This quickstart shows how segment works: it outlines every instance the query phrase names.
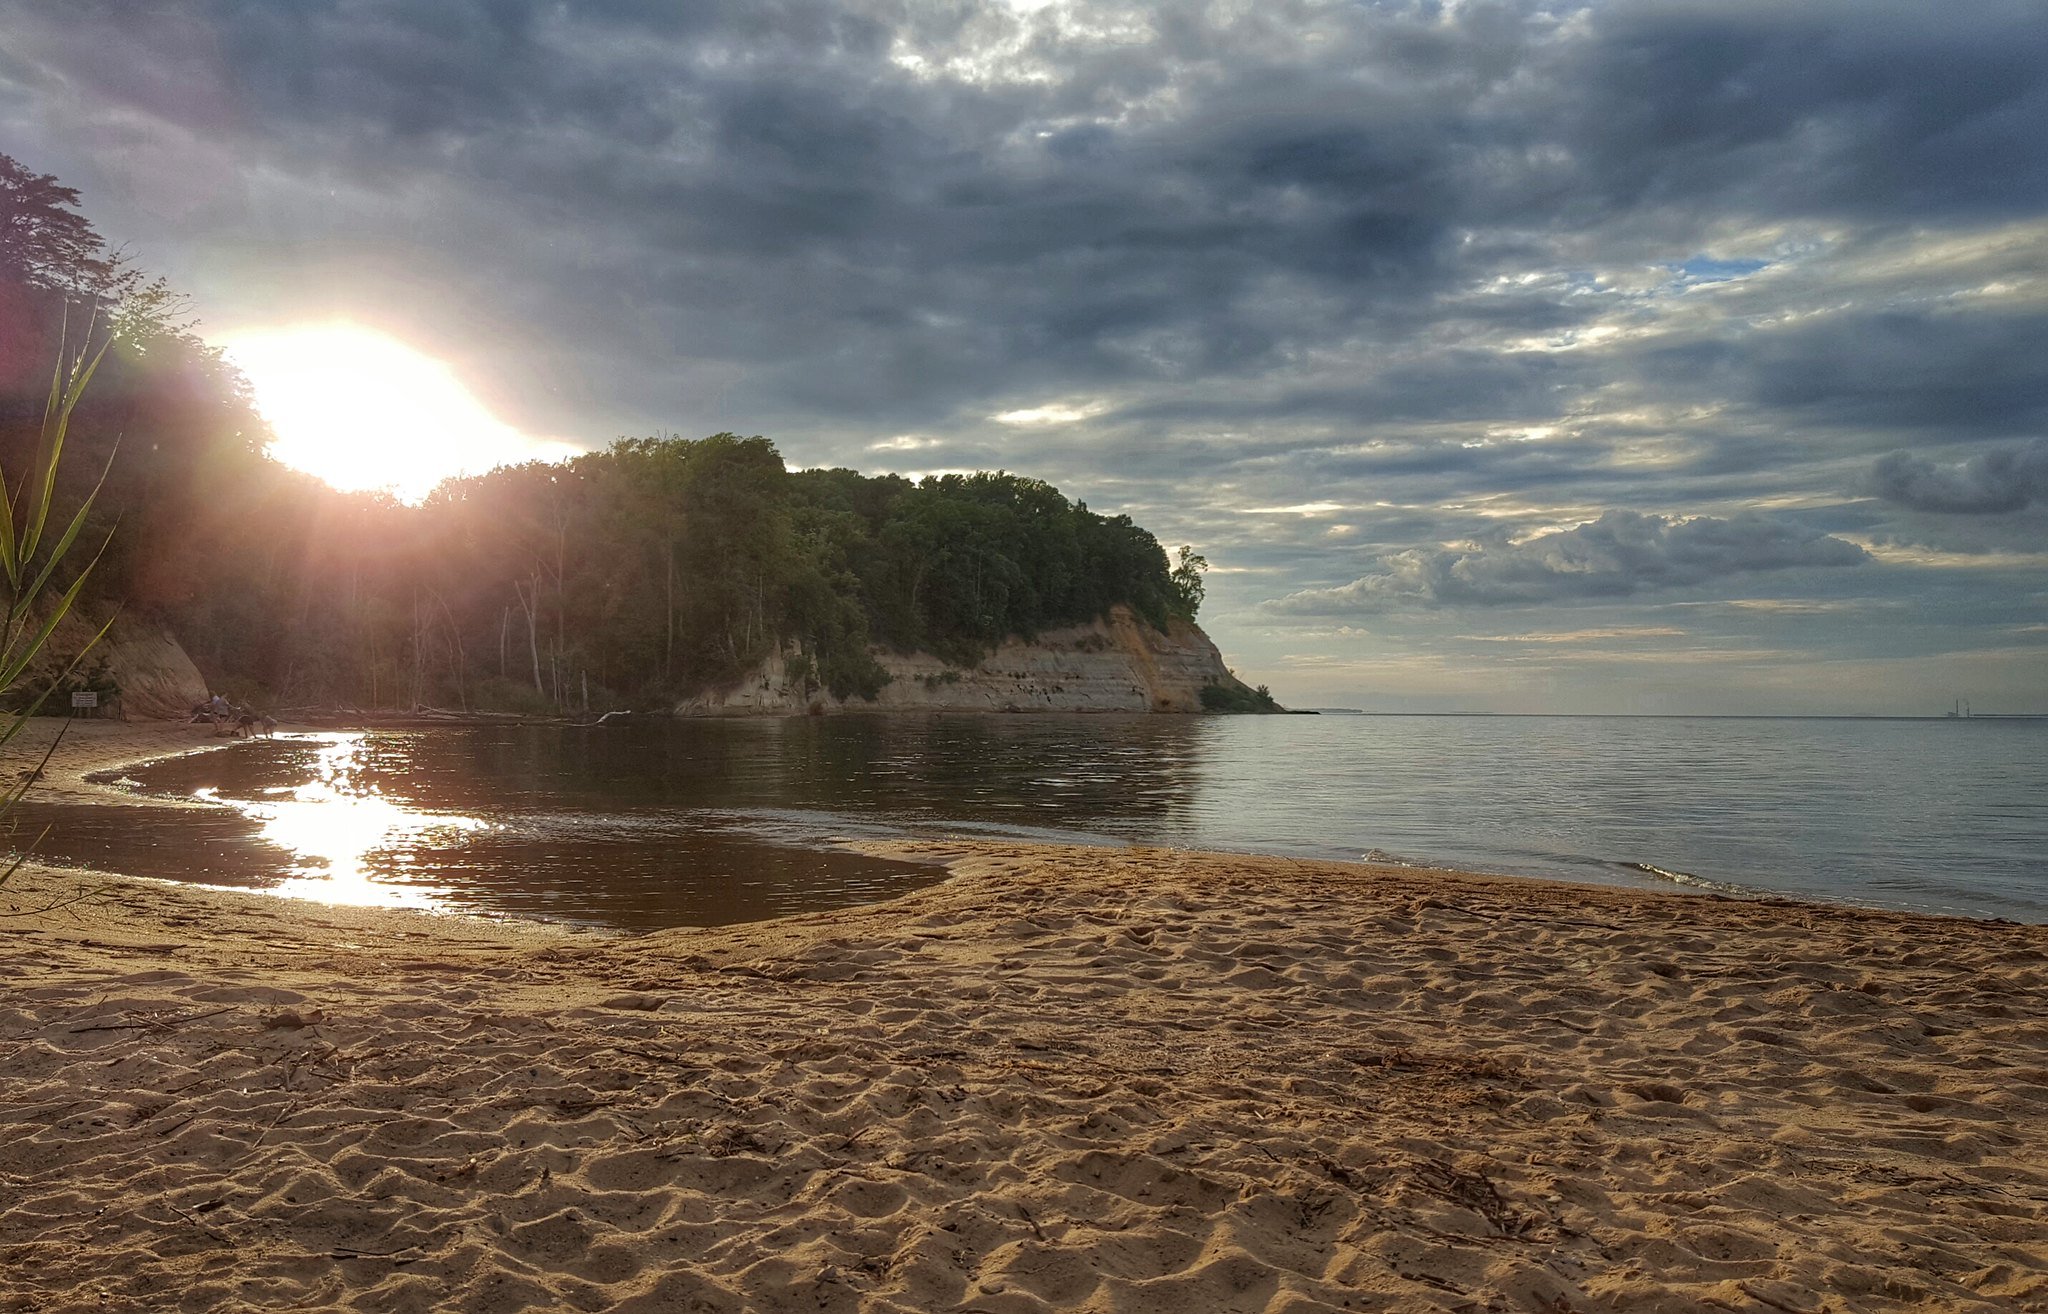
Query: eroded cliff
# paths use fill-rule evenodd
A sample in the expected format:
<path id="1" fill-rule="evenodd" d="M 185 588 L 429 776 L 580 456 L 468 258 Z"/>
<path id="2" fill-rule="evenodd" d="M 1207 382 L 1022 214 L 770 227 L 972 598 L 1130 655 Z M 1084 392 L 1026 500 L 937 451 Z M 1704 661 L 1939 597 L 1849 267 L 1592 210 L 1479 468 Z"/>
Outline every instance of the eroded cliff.
<path id="1" fill-rule="evenodd" d="M 1215 644 L 1194 624 L 1174 620 L 1163 633 L 1119 605 L 1100 621 L 1044 632 L 1029 642 L 1012 637 L 971 670 L 951 667 L 932 654 L 875 652 L 891 679 L 874 700 L 840 700 L 812 684 L 792 680 L 783 656 L 772 657 L 732 688 L 696 695 L 675 708 L 681 715 L 791 715 L 870 710 L 927 710 L 1115 712 L 1199 712 L 1203 686 L 1242 687 L 1225 665 Z"/>
<path id="2" fill-rule="evenodd" d="M 73 687 L 83 684 L 89 675 L 102 668 L 120 694 L 119 701 L 101 713 L 116 712 L 132 719 L 180 718 L 208 696 L 208 687 L 202 675 L 173 635 L 160 624 L 121 614 L 71 671 Z M 73 655 L 85 649 L 106 618 L 81 608 L 64 617 L 20 684 L 37 691 L 60 678 Z M 61 698 L 46 705 L 46 711 L 60 715 L 69 709 Z"/>

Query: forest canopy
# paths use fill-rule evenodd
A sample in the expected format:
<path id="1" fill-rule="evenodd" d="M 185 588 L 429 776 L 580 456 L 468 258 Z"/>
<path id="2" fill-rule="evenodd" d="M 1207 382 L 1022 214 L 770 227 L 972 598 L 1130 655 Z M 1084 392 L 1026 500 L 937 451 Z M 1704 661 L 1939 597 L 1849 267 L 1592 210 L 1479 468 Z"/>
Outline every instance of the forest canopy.
<path id="1" fill-rule="evenodd" d="M 1123 516 L 1101 516 L 1040 481 L 1000 472 L 909 479 L 836 469 L 790 471 L 770 440 L 724 433 L 700 439 L 633 438 L 559 464 L 530 463 L 446 482 L 418 506 L 333 489 L 266 456 L 268 433 L 240 375 L 182 321 L 179 297 L 114 253 L 79 213 L 75 192 L 0 155 L 0 459 L 16 461 L 33 446 L 51 366 L 91 334 L 115 340 L 75 421 L 64 479 L 77 499 L 106 471 L 93 521 L 113 541 L 91 582 L 98 599 L 168 625 L 215 685 L 262 705 L 447 706 L 536 710 L 605 705 L 657 706 L 693 691 L 730 684 L 774 651 L 788 655 L 796 675 L 839 697 L 873 696 L 885 678 L 872 649 L 924 650 L 969 667 L 1006 636 L 1088 621 L 1122 603 L 1157 627 L 1200 607 L 1204 562 L 1185 548 L 1175 566 L 1152 535 Z"/>

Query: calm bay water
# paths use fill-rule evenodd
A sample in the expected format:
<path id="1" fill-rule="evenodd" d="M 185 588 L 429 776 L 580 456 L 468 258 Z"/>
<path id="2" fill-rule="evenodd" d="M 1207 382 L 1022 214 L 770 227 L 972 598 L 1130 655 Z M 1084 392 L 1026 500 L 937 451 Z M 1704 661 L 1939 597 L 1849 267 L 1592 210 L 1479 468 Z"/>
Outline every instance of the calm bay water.
<path id="1" fill-rule="evenodd" d="M 960 716 L 661 722 L 607 728 L 481 727 L 281 738 L 156 764 L 130 773 L 146 794 L 215 799 L 223 809 L 139 812 L 127 821 L 50 807 L 47 853 L 146 874 L 271 884 L 281 869 L 290 892 L 361 902 L 395 902 L 640 927 L 734 921 L 885 898 L 934 879 L 932 870 L 835 851 L 831 839 L 939 833 L 1165 845 L 1336 858 L 1373 857 L 1486 871 L 1668 888 L 1671 881 L 1878 906 L 2048 922 L 2048 721 L 1645 718 Z"/>

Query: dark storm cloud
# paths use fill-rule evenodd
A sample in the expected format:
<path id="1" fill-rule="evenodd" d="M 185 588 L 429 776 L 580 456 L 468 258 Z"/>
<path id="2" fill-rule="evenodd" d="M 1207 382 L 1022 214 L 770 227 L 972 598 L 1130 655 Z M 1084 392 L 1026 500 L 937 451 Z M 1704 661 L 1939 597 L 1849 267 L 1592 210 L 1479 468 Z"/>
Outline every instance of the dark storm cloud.
<path id="1" fill-rule="evenodd" d="M 1797 415 L 1819 414 L 1832 423 L 1885 429 L 1924 428 L 1965 433 L 1995 433 L 2048 426 L 2048 373 L 2037 366 L 2048 343 L 2048 314 L 1891 313 L 1841 316 L 1822 329 L 1774 335 L 1747 366 L 1755 399 L 1765 407 Z"/>
<path id="2" fill-rule="evenodd" d="M 1644 591 L 1703 584 L 1735 576 L 1799 567 L 1857 566 L 1870 558 L 1864 549 L 1848 542 L 1756 514 L 1676 520 L 1612 510 L 1594 522 L 1515 543 L 1499 540 L 1460 549 L 1416 549 L 1382 558 L 1373 571 L 1340 588 L 1299 592 L 1273 604 L 1277 612 L 1302 615 L 1346 614 L 1406 606 L 1511 605 L 1625 597 Z"/>
<path id="3" fill-rule="evenodd" d="M 2032 0 L 1983 0 L 1949 7 L 1900 2 L 1781 5 L 1769 0 L 1682 0 L 1593 7 L 1594 33 L 1567 68 L 1588 175 L 1610 206 L 1698 202 L 1714 213 L 1734 202 L 1766 213 L 1872 217 L 1886 222 L 2037 215 L 2048 202 L 2048 157 L 2038 148 L 2038 132 L 2048 117 L 2048 85 L 2040 74 L 2048 49 L 2048 28 Z"/>
<path id="4" fill-rule="evenodd" d="M 2037 501 L 2048 501 L 2048 440 L 2038 439 L 2024 444 L 1992 450 L 1955 464 L 1938 464 L 1902 451 L 1882 457 L 1873 469 L 1873 485 L 1881 498 L 1916 510 L 1950 514 L 1998 514 L 2018 511 Z"/>
<path id="5" fill-rule="evenodd" d="M 423 189 L 438 199 L 425 227 L 408 211 L 402 236 L 421 263 L 457 270 L 475 258 L 473 222 L 524 266 L 510 285 L 473 289 L 557 342 L 615 326 L 585 357 L 640 406 L 659 406 L 663 350 L 743 367 L 747 402 L 785 420 L 804 414 L 920 424 L 1020 390 L 1124 387 L 1281 372 L 1304 350 L 1347 334 L 1386 341 L 1446 314 L 1555 328 L 1588 313 L 1560 296 L 1447 307 L 1441 300 L 1514 250 L 1552 259 L 1557 233 L 1631 227 L 1665 258 L 1684 258 L 1711 219 L 1926 209 L 2007 214 L 2041 200 L 2042 27 L 2024 5 L 1973 5 L 1964 17 L 1908 5 L 1610 5 L 1571 19 L 1536 5 L 1325 7 L 1279 5 L 1224 23 L 1191 6 L 1087 8 L 1104 27 L 1121 17 L 1138 35 L 1110 43 L 994 5 L 559 5 L 527 3 L 216 4 L 70 7 L 59 24 L 18 6 L 75 79 L 181 126 L 241 140 L 274 167 L 336 173 L 372 192 Z M 1357 423 L 1519 402 L 1482 341 L 1457 361 L 1393 368 L 1352 397 L 1303 387 L 1278 409 L 1337 405 Z M 905 52 L 973 58 L 1007 35 L 1013 46 L 988 80 L 914 76 Z M 1930 380 L 1930 409 L 1951 398 Z"/>
<path id="6" fill-rule="evenodd" d="M 1560 362 L 1532 354 L 1524 358 L 1452 347 L 1423 360 L 1385 363 L 1369 379 L 1323 382 L 1215 397 L 1205 395 L 1167 396 L 1117 410 L 1116 419 L 1167 422 L 1262 419 L 1272 421 L 1307 419 L 1346 422 L 1355 426 L 1422 420 L 1443 421 L 1550 417 L 1558 411 L 1556 388 L 1585 382 Z"/>

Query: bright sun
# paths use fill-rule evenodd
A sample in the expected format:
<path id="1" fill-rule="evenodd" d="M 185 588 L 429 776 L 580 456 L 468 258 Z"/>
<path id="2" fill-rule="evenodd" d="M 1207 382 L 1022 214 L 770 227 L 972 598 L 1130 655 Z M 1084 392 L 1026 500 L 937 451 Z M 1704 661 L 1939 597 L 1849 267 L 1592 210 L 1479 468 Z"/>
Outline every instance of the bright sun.
<path id="1" fill-rule="evenodd" d="M 577 451 L 565 443 L 530 436 L 492 415 L 444 364 L 385 334 L 345 322 L 248 331 L 227 336 L 221 345 L 225 355 L 250 381 L 258 408 L 273 430 L 272 457 L 345 490 L 388 490 L 406 501 L 417 501 L 443 479 L 529 459 L 555 459 Z"/>

